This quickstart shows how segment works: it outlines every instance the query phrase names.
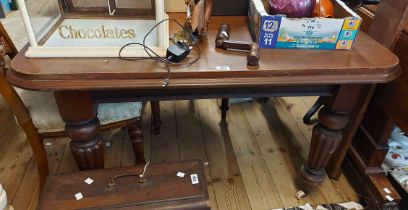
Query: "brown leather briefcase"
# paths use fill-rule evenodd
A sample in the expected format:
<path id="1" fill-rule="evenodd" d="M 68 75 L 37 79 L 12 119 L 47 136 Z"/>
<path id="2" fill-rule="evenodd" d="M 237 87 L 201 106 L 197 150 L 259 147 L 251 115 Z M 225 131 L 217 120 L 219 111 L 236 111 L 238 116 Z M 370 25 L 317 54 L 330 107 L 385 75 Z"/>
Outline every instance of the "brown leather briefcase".
<path id="1" fill-rule="evenodd" d="M 80 209 L 210 209 L 207 188 L 201 161 L 183 161 L 178 162 L 159 164 L 148 164 L 142 179 L 138 176 L 143 173 L 144 165 L 132 167 L 86 171 L 52 175 L 48 177 L 39 202 L 38 209 L 45 210 Z M 183 178 L 181 173 L 177 177 L 178 172 L 185 173 Z M 92 182 L 91 184 L 86 183 L 85 181 Z"/>

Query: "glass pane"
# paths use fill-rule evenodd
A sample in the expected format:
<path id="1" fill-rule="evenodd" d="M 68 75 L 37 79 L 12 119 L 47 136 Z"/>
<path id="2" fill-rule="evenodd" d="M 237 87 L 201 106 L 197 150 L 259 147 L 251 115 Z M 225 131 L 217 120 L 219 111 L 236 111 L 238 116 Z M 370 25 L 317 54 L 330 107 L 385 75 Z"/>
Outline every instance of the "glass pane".
<path id="1" fill-rule="evenodd" d="M 73 6 L 76 7 L 108 7 L 108 0 L 72 0 Z"/>
<path id="2" fill-rule="evenodd" d="M 116 0 L 117 8 L 121 8 L 138 9 L 152 9 L 152 1 L 150 0 Z"/>
<path id="3" fill-rule="evenodd" d="M 60 12 L 58 2 L 57 0 L 42 0 L 40 1 L 36 0 L 25 0 L 26 4 L 29 15 L 34 32 L 38 41 L 50 30 L 60 16 Z"/>

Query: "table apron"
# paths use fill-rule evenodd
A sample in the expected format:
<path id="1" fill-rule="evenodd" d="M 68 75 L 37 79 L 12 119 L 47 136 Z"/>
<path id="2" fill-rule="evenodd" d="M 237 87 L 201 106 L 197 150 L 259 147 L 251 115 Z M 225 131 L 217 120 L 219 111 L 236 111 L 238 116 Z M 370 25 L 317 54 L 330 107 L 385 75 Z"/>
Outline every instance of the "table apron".
<path id="1" fill-rule="evenodd" d="M 335 95 L 338 89 L 339 85 L 316 85 L 310 86 L 268 86 L 246 87 L 210 88 L 190 89 L 169 89 L 165 88 L 157 89 L 146 89 L 142 90 L 138 89 L 110 90 L 95 90 L 91 92 L 96 102 L 114 102 L 137 101 L 147 101 L 156 100 L 165 101 L 178 100 L 201 99 L 226 98 L 261 97 L 272 97 L 295 96 L 331 96 Z"/>

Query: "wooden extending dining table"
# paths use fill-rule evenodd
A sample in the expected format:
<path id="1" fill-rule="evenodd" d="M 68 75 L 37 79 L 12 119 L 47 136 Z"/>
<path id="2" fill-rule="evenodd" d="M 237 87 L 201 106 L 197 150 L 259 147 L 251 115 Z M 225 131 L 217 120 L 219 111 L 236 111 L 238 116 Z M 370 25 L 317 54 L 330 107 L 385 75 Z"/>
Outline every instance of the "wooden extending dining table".
<path id="1" fill-rule="evenodd" d="M 252 40 L 244 17 L 213 17 L 209 26 L 207 35 L 198 46 L 201 50 L 201 59 L 189 67 L 171 70 L 171 78 L 168 87 L 162 87 L 162 81 L 167 75 L 166 68 L 150 60 L 138 61 L 126 61 L 116 58 L 26 58 L 24 54 L 26 49 L 22 50 L 12 62 L 12 70 L 8 71 L 7 78 L 14 85 L 21 88 L 40 91 L 54 91 L 61 116 L 65 122 L 67 135 L 72 139 L 71 148 L 81 170 L 103 168 L 103 149 L 101 149 L 101 137 L 98 131 L 98 122 L 96 108 L 99 102 L 116 102 L 150 100 L 171 100 L 246 97 L 315 96 L 324 96 L 324 106 L 318 113 L 318 122 L 314 127 L 308 160 L 300 170 L 300 175 L 306 183 L 314 185 L 321 183 L 326 176 L 325 168 L 332 179 L 340 175 L 340 167 L 374 90 L 375 84 L 391 82 L 401 74 L 398 57 L 364 33 L 360 31 L 352 50 L 300 50 L 278 49 L 261 49 L 260 54 L 261 59 L 258 66 L 247 66 L 245 53 L 225 51 L 215 48 L 215 37 L 220 24 L 225 23 L 231 24 L 231 40 Z M 170 27 L 172 32 L 178 30 L 172 23 Z"/>

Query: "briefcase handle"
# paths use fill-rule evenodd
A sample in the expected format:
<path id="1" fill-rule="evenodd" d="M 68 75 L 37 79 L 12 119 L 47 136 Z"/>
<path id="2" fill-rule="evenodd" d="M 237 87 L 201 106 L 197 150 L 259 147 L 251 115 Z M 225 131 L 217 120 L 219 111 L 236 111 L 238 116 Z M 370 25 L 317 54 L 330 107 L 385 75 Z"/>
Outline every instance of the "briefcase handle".
<path id="1" fill-rule="evenodd" d="M 120 178 L 134 176 L 138 176 L 139 178 L 139 183 L 144 183 L 145 181 L 144 176 L 148 166 L 151 163 L 149 162 L 145 164 L 144 169 L 142 173 L 142 174 L 129 173 L 117 175 L 112 178 L 110 182 L 108 182 L 107 186 L 108 188 L 112 188 L 112 187 L 116 186 L 115 180 L 119 179 Z"/>

